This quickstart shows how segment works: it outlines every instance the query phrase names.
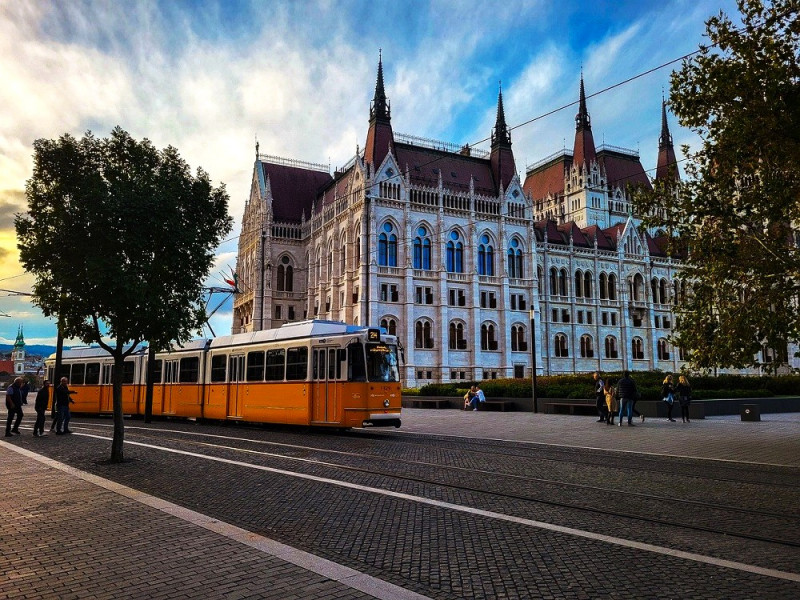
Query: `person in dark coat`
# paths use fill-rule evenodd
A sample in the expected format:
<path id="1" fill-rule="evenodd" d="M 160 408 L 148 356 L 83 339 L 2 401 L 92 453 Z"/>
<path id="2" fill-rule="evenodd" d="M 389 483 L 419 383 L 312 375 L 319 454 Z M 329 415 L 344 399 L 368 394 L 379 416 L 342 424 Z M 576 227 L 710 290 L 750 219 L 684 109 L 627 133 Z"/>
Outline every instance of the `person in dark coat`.
<path id="1" fill-rule="evenodd" d="M 595 371 L 593 374 L 593 378 L 595 387 L 596 402 L 596 406 L 599 418 L 598 422 L 608 422 L 608 414 L 605 396 L 605 386 L 599 372 Z"/>
<path id="2" fill-rule="evenodd" d="M 638 390 L 635 382 L 631 379 L 629 371 L 624 371 L 623 376 L 619 381 L 617 385 L 617 392 L 619 397 L 620 407 L 620 420 L 619 425 L 622 425 L 623 418 L 627 415 L 629 426 L 633 426 L 632 419 L 632 414 L 633 404 L 636 399 L 638 394 Z"/>
<path id="3" fill-rule="evenodd" d="M 45 380 L 42 388 L 38 392 L 36 397 L 34 406 L 37 416 L 34 428 L 33 435 L 37 437 L 45 435 L 44 432 L 44 425 L 46 417 L 46 412 L 49 400 L 50 392 L 50 382 Z"/>
<path id="4" fill-rule="evenodd" d="M 27 404 L 27 397 L 30 391 L 29 381 L 23 380 L 22 386 L 20 388 L 20 393 L 23 406 Z"/>
<path id="5" fill-rule="evenodd" d="M 70 413 L 69 404 L 74 402 L 69 396 L 77 392 L 68 389 L 68 379 L 62 376 L 59 386 L 55 388 L 55 393 L 58 419 L 57 417 L 56 435 L 72 433 L 68 426 L 71 417 Z"/>
<path id="6" fill-rule="evenodd" d="M 689 408 L 691 400 L 691 388 L 687 378 L 683 375 L 679 375 L 679 382 L 676 389 L 681 409 L 682 418 L 684 423 L 690 423 L 689 414 Z"/>
<path id="7" fill-rule="evenodd" d="M 17 377 L 6 391 L 6 405 L 8 412 L 5 435 L 6 437 L 10 437 L 14 434 L 19 435 L 19 426 L 23 417 L 22 404 L 22 399 L 20 391 L 23 381 L 21 377 Z M 16 416 L 16 422 L 13 421 Z"/>

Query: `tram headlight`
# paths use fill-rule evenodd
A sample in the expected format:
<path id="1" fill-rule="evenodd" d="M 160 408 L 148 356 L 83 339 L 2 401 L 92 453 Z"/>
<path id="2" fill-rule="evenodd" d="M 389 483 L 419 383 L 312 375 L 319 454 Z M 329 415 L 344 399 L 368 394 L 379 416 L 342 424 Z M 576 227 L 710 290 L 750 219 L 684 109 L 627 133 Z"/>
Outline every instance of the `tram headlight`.
<path id="1" fill-rule="evenodd" d="M 390 405 L 390 401 L 389 399 L 385 399 L 383 403 L 386 408 L 388 408 Z"/>

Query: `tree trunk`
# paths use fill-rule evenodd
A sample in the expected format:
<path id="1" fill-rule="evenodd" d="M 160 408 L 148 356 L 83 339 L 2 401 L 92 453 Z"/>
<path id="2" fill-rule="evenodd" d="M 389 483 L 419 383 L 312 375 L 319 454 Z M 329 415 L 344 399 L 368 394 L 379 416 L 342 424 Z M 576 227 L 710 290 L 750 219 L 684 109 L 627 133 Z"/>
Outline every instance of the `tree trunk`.
<path id="1" fill-rule="evenodd" d="M 145 423 L 151 423 L 153 398 L 154 377 L 155 357 L 155 348 L 151 342 L 148 348 L 146 383 L 145 411 L 144 420 Z"/>
<path id="2" fill-rule="evenodd" d="M 118 347 L 114 354 L 114 367 L 112 375 L 113 399 L 113 413 L 114 431 L 113 435 L 110 462 L 115 463 L 123 462 L 124 458 L 123 450 L 124 434 L 124 425 L 122 399 L 122 389 L 124 358 L 121 347 Z"/>

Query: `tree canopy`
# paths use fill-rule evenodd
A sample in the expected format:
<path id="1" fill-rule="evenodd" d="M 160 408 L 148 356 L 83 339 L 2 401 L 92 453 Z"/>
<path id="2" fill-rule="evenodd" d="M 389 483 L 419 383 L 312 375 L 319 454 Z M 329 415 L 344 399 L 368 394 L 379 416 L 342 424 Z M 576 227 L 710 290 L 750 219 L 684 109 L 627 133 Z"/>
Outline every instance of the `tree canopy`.
<path id="1" fill-rule="evenodd" d="M 115 357 L 114 396 L 115 431 L 111 461 L 122 461 L 122 430 L 121 377 L 123 360 L 145 340 L 159 349 L 188 339 L 204 324 L 203 282 L 213 264 L 213 251 L 232 226 L 227 212 L 228 196 L 224 186 L 213 187 L 207 173 L 198 167 L 195 175 L 173 146 L 158 151 L 149 140 L 137 141 L 117 126 L 108 138 L 98 139 L 89 131 L 79 140 L 67 134 L 56 140 L 39 139 L 34 142 L 34 170 L 26 186 L 29 212 L 18 215 L 15 221 L 22 265 L 35 275 L 33 302 L 48 316 L 58 316 L 63 335 L 99 344 Z"/>
<path id="2" fill-rule="evenodd" d="M 639 209 L 652 215 L 644 223 L 673 233 L 676 248 L 681 245 L 686 263 L 682 274 L 691 292 L 681 299 L 673 341 L 690 352 L 691 363 L 698 368 L 732 367 L 740 368 L 772 361 L 767 368 L 786 361 L 787 344 L 800 338 L 800 258 L 797 230 L 800 220 L 800 58 L 798 6 L 795 0 L 776 0 L 768 4 L 757 0 L 738 0 L 742 23 L 737 25 L 723 12 L 705 22 L 709 44 L 704 45 L 671 76 L 670 105 L 680 124 L 698 133 L 702 145 L 692 153 L 685 145 L 687 182 L 661 184 L 651 194 L 641 193 L 637 199 Z"/>

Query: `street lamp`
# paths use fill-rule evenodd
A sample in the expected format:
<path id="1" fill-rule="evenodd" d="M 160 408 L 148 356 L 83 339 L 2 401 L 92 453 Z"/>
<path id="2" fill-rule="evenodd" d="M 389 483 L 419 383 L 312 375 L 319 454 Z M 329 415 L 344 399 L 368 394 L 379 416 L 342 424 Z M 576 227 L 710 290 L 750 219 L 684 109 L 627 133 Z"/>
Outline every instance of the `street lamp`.
<path id="1" fill-rule="evenodd" d="M 536 393 L 536 379 L 537 375 L 536 372 L 537 368 L 536 361 L 535 324 L 535 311 L 531 307 L 530 312 L 531 349 L 532 380 L 532 390 L 533 412 L 538 414 L 538 409 Z"/>

